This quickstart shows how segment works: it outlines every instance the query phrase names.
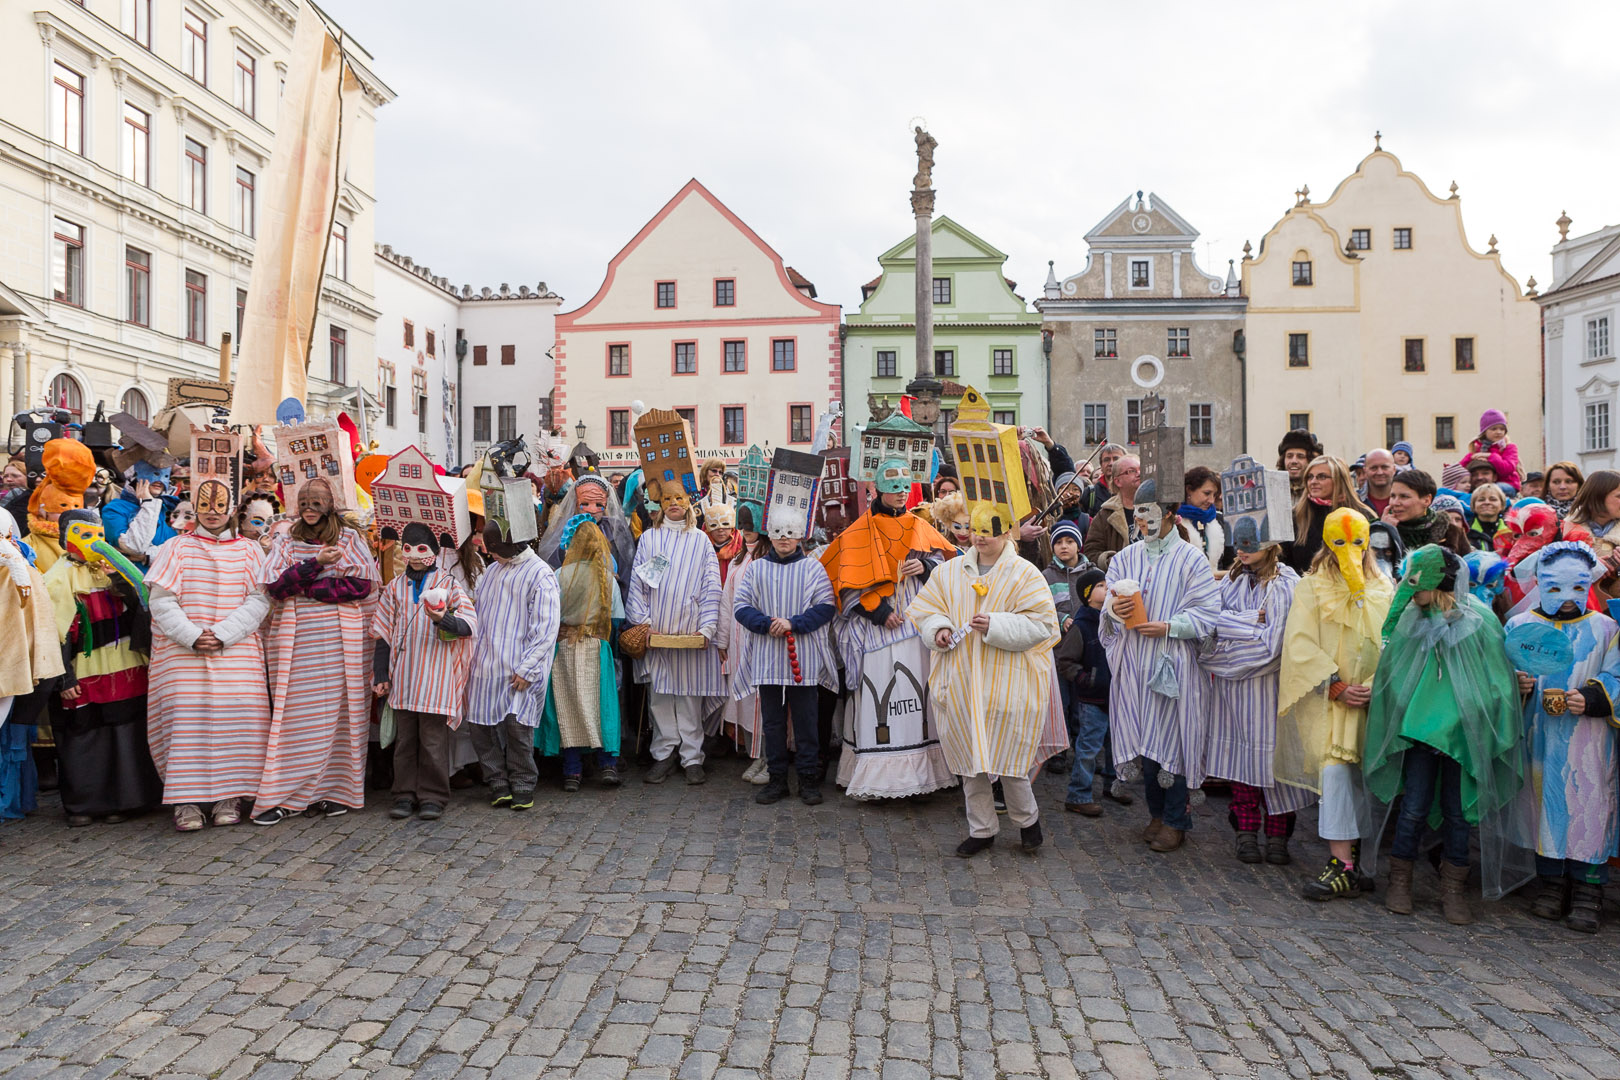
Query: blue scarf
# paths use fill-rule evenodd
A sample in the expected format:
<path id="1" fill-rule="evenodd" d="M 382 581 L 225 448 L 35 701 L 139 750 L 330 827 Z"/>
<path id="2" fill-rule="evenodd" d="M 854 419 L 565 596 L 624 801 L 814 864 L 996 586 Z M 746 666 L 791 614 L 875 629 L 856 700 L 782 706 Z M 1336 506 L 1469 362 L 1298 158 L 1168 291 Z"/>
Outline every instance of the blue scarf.
<path id="1" fill-rule="evenodd" d="M 1212 506 L 1207 509 L 1201 509 L 1185 503 L 1179 507 L 1177 513 L 1179 517 L 1197 522 L 1202 525 L 1207 526 L 1216 519 L 1218 511 Z"/>

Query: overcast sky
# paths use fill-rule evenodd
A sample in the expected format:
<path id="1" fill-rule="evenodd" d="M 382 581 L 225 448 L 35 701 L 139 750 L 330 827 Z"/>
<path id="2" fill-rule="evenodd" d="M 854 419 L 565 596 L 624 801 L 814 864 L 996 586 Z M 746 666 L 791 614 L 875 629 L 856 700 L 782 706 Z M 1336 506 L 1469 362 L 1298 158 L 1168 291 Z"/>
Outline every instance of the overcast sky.
<path id="1" fill-rule="evenodd" d="M 1548 285 L 1555 219 L 1567 208 L 1577 234 L 1620 221 L 1619 66 L 1613 62 L 1620 4 L 1469 2 L 1250 3 L 894 2 L 779 4 L 685 0 L 673 3 L 494 0 L 321 0 L 325 10 L 376 56 L 376 70 L 399 96 L 378 114 L 378 238 L 459 284 L 546 283 L 576 308 L 601 285 L 607 262 L 690 177 L 697 177 L 832 301 L 853 312 L 880 253 L 910 233 L 911 119 L 921 116 L 937 140 L 937 209 L 1010 255 L 1006 270 L 1034 300 L 1052 258 L 1061 277 L 1083 268 L 1086 231 L 1131 191 L 1155 191 L 1200 230 L 1199 264 L 1220 273 L 1285 212 L 1302 182 L 1320 202 L 1373 146 L 1372 132 L 1438 195 L 1458 181 L 1468 238 L 1479 251 L 1494 232 L 1509 272 Z"/>

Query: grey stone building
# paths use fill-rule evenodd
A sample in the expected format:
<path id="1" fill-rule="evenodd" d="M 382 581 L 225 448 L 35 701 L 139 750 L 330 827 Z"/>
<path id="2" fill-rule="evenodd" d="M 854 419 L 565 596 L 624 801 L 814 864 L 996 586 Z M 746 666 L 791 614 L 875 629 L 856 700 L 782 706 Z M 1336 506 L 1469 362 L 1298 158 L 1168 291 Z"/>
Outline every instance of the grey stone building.
<path id="1" fill-rule="evenodd" d="M 1139 192 L 1120 203 L 1086 235 L 1089 251 L 1084 269 L 1060 282 L 1050 268 L 1042 299 L 1035 304 L 1043 317 L 1053 435 L 1069 447 L 1079 462 L 1105 440 L 1135 445 L 1142 398 L 1152 386 L 1165 400 L 1169 423 L 1187 428 L 1186 464 L 1223 468 L 1244 449 L 1243 331 L 1247 302 L 1231 267 L 1225 280 L 1199 269 L 1193 249 L 1199 233 L 1158 196 Z"/>

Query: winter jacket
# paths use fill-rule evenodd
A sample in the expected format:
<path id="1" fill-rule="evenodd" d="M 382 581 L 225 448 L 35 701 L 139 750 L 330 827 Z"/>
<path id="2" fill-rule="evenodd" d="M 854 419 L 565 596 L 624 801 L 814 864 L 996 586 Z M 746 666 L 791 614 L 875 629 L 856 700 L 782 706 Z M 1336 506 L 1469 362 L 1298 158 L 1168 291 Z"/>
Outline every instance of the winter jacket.
<path id="1" fill-rule="evenodd" d="M 1064 636 L 1055 653 L 1059 676 L 1070 683 L 1078 700 L 1107 711 L 1111 676 L 1106 655 L 1099 638 L 1100 612 L 1087 605 L 1081 605 L 1070 628 Z"/>
<path id="2" fill-rule="evenodd" d="M 1075 584 L 1081 574 L 1092 567 L 1083 554 L 1073 567 L 1065 567 L 1054 559 L 1042 574 L 1050 587 L 1061 625 L 1085 605 Z"/>
<path id="3" fill-rule="evenodd" d="M 1497 483 L 1506 483 L 1514 485 L 1515 489 L 1523 483 L 1518 446 L 1510 441 L 1486 446 L 1477 438 L 1470 443 L 1470 455 L 1484 451 L 1496 473 Z"/>
<path id="4" fill-rule="evenodd" d="M 1115 495 L 1107 500 L 1092 517 L 1082 551 L 1085 558 L 1102 570 L 1106 570 L 1113 554 L 1122 549 L 1130 542 L 1130 524 L 1119 495 Z"/>

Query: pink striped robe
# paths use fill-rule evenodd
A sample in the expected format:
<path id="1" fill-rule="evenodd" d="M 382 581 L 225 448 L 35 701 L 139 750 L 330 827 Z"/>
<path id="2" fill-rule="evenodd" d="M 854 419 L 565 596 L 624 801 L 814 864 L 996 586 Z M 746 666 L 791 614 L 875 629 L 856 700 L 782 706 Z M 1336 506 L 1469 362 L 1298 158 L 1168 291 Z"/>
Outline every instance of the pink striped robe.
<path id="1" fill-rule="evenodd" d="M 412 601 L 409 575 L 402 573 L 383 590 L 372 623 L 372 637 L 385 639 L 390 643 L 389 703 L 392 707 L 448 717 L 449 728 L 458 728 L 462 721 L 477 624 L 474 603 L 449 570 L 437 569 L 424 581 L 423 590 L 444 589 L 448 593 L 447 610 L 469 624 L 474 635 L 449 641 L 440 638 L 435 624 L 419 601 Z"/>
<path id="2" fill-rule="evenodd" d="M 265 642 L 275 712 L 264 770 L 255 802 L 257 812 L 279 806 L 296 812 L 316 801 L 330 800 L 354 808 L 362 807 L 371 697 L 371 653 L 366 602 L 328 604 L 301 595 L 274 603 Z M 343 557 L 320 575 L 358 577 L 378 582 L 381 576 L 362 534 L 346 526 L 339 539 Z M 274 540 L 259 579 L 269 585 L 294 564 L 314 558 L 321 548 L 283 535 Z"/>

